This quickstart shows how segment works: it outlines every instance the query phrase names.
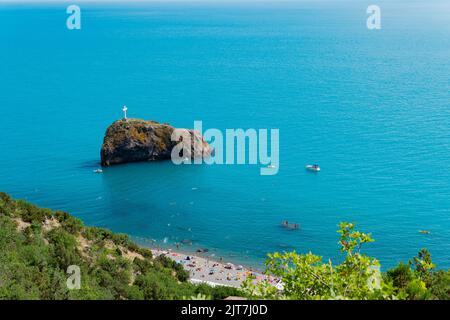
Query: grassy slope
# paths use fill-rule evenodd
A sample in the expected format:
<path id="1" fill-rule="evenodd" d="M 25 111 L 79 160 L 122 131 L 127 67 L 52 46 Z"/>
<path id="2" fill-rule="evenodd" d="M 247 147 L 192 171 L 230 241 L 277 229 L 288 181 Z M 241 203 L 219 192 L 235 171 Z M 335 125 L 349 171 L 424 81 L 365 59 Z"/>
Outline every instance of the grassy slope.
<path id="1" fill-rule="evenodd" d="M 210 298 L 220 299 L 230 295 L 239 295 L 237 289 L 222 287 L 214 288 L 204 285 L 196 286 L 187 282 L 188 274 L 181 266 L 164 257 L 153 258 L 150 250 L 139 247 L 131 241 L 126 235 L 113 233 L 107 229 L 83 226 L 81 221 L 64 212 L 40 208 L 21 200 L 14 200 L 4 193 L 0 193 L 0 299 L 179 299 L 205 293 Z M 66 282 L 69 275 L 66 271 L 69 265 L 78 265 L 81 270 L 81 290 L 68 290 Z"/>

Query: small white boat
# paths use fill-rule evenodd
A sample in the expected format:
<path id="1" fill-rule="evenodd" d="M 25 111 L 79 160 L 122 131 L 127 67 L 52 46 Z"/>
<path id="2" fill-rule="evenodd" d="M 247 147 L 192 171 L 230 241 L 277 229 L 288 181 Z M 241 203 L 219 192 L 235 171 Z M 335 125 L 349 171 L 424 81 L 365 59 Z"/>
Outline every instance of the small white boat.
<path id="1" fill-rule="evenodd" d="M 268 164 L 267 168 L 273 169 L 277 167 L 274 165 L 269 165 Z"/>
<path id="2" fill-rule="evenodd" d="M 103 170 L 101 169 L 97 169 L 92 172 L 96 173 L 103 173 Z"/>
<path id="3" fill-rule="evenodd" d="M 306 165 L 306 170 L 317 172 L 319 172 L 321 170 L 319 165 L 315 164 L 311 164 L 313 165 Z"/>

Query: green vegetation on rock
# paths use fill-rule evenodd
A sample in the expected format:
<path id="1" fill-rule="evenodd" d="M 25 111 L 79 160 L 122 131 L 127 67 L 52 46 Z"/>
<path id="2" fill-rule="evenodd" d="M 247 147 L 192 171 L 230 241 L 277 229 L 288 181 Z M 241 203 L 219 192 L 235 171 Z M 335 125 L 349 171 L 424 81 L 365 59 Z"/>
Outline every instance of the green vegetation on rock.
<path id="1" fill-rule="evenodd" d="M 201 137 L 200 133 L 193 130 L 181 129 L 186 132 L 189 139 L 177 141 L 172 141 L 172 134 L 176 129 L 168 124 L 138 119 L 123 119 L 114 122 L 107 128 L 100 154 L 101 156 L 101 165 L 106 166 L 131 162 L 165 160 L 171 159 L 171 154 L 173 149 L 178 143 L 183 142 L 187 150 L 191 150 L 189 154 L 183 154 L 183 157 L 188 157 L 192 158 L 205 156 L 209 156 L 213 151 L 211 146 Z M 200 143 L 194 143 L 195 140 Z"/>

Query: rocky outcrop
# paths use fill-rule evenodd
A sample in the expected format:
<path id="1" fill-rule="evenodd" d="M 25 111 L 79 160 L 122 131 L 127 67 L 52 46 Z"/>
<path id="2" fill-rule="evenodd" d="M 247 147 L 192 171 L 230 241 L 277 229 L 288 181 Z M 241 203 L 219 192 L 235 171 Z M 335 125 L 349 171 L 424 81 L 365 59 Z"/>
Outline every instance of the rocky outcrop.
<path id="1" fill-rule="evenodd" d="M 172 141 L 171 137 L 175 128 L 167 124 L 163 124 L 153 121 L 149 121 L 138 119 L 128 119 L 126 120 L 119 120 L 110 125 L 107 129 L 101 151 L 101 162 L 102 166 L 106 166 L 123 163 L 145 161 L 160 160 L 171 159 L 172 150 L 177 144 L 182 143 L 187 146 L 185 150 L 191 150 L 182 157 L 196 158 L 211 155 L 213 149 L 202 137 L 197 131 L 191 130 L 184 131 L 189 138 L 190 135 L 190 140 L 181 138 L 177 141 Z"/>

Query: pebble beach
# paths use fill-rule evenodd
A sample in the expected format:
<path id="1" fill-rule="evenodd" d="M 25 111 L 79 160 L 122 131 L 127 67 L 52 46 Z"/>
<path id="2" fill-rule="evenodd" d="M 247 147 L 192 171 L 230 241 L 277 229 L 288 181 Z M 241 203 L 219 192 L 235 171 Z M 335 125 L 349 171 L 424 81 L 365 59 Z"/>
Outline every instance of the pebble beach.
<path id="1" fill-rule="evenodd" d="M 240 287 L 245 279 L 249 276 L 253 275 L 256 281 L 267 279 L 274 285 L 278 284 L 279 280 L 274 277 L 265 275 L 250 268 L 230 263 L 220 262 L 196 255 L 187 254 L 173 251 L 170 249 L 166 250 L 158 249 L 152 249 L 153 256 L 156 257 L 160 255 L 164 255 L 172 260 L 181 264 L 190 273 L 190 281 L 193 283 L 206 283 L 212 286 L 221 285 L 225 286 Z"/>

